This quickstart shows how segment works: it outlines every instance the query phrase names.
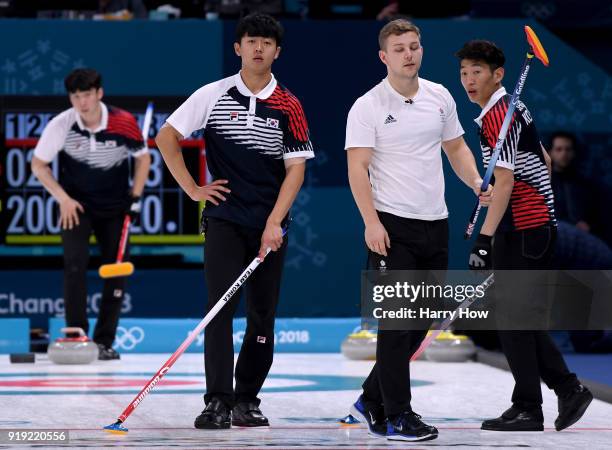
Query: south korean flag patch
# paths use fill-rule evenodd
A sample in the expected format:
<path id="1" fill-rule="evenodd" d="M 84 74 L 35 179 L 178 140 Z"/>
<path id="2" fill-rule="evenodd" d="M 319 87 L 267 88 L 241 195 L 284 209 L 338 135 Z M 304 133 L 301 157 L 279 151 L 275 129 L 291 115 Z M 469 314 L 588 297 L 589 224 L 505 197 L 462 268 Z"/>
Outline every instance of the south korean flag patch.
<path id="1" fill-rule="evenodd" d="M 279 120 L 277 119 L 271 118 L 267 118 L 266 121 L 266 127 L 279 129 Z"/>

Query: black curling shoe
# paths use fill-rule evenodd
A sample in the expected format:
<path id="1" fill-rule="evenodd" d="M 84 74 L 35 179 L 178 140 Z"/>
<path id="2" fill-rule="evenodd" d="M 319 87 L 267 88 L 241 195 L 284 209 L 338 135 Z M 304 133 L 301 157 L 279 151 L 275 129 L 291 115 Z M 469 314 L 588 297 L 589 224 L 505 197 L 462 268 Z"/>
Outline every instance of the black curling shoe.
<path id="1" fill-rule="evenodd" d="M 482 423 L 481 430 L 496 431 L 543 431 L 543 415 L 541 409 L 536 409 L 528 411 L 519 409 L 514 406 L 512 406 L 499 417 L 494 419 L 486 420 Z"/>
<path id="2" fill-rule="evenodd" d="M 99 351 L 98 360 L 119 360 L 120 358 L 120 354 L 113 349 L 112 347 L 108 347 L 103 344 L 97 344 Z"/>
<path id="3" fill-rule="evenodd" d="M 396 418 L 392 420 L 387 420 L 387 440 L 420 441 L 432 440 L 438 438 L 438 430 L 434 427 L 428 425 L 421 421 L 421 416 L 411 411 L 405 411 Z"/>
<path id="4" fill-rule="evenodd" d="M 593 399 L 592 393 L 584 385 L 578 385 L 567 395 L 558 399 L 558 408 L 559 414 L 554 424 L 557 431 L 560 431 L 576 423 L 583 415 Z"/>
<path id="5" fill-rule="evenodd" d="M 231 410 L 222 402 L 219 399 L 213 398 L 206 406 L 200 415 L 195 419 L 194 426 L 199 429 L 229 429 L 231 426 Z"/>
<path id="6" fill-rule="evenodd" d="M 252 402 L 246 403 L 239 403 L 232 409 L 232 424 L 236 426 L 247 427 L 269 426 L 269 421 L 262 413 L 257 404 Z"/>

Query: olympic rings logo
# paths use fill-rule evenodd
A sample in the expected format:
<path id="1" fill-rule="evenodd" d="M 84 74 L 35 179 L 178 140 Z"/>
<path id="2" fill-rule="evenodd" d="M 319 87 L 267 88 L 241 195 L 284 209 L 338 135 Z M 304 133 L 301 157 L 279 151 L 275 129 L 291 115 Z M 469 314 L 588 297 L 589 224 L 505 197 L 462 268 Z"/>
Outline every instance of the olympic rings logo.
<path id="1" fill-rule="evenodd" d="M 542 20 L 546 20 L 553 16 L 557 11 L 556 5 L 553 2 L 550 1 L 546 2 L 525 2 L 521 7 L 522 13 L 529 17 L 533 17 Z"/>
<path id="2" fill-rule="evenodd" d="M 143 341 L 145 335 L 144 330 L 140 327 L 135 326 L 128 329 L 118 326 L 115 338 L 114 347 L 118 349 L 131 350 L 135 348 L 137 344 Z"/>

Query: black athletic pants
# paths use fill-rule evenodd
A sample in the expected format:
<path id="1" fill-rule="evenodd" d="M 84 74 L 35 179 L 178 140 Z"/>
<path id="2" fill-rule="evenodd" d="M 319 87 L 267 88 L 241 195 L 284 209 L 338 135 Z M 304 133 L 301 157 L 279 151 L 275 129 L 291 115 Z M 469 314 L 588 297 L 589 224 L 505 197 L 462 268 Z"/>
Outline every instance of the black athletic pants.
<path id="1" fill-rule="evenodd" d="M 205 403 L 216 397 L 231 407 L 236 403 L 245 402 L 259 403 L 257 396 L 266 378 L 273 361 L 275 313 L 279 297 L 282 271 L 287 245 L 287 234 L 281 248 L 276 252 L 271 252 L 244 284 L 246 303 L 246 330 L 235 369 L 236 384 L 233 388 L 234 359 L 232 322 L 241 294 L 242 289 L 235 294 L 205 329 L 205 364 L 206 388 Z M 258 253 L 263 230 L 250 228 L 216 218 L 208 218 L 205 246 L 205 276 L 208 293 L 207 311 L 211 309 Z"/>
<path id="2" fill-rule="evenodd" d="M 577 385 L 578 381 L 575 374 L 570 373 L 562 356 L 547 331 L 517 330 L 500 330 L 499 335 L 502 347 L 511 369 L 515 382 L 512 398 L 513 404 L 521 409 L 534 409 L 541 408 L 542 400 L 540 378 L 558 395 L 563 395 Z M 548 269 L 556 238 L 556 227 L 545 226 L 527 230 L 501 233 L 496 233 L 493 245 L 493 267 L 499 270 L 515 269 L 530 270 L 541 270 Z M 529 288 L 512 283 L 512 277 L 505 276 L 503 272 L 496 276 L 496 284 L 502 292 L 501 302 L 513 300 L 522 301 L 516 297 L 523 289 L 529 297 Z M 527 301 L 546 302 L 545 298 L 532 298 Z M 503 306 L 500 302 L 500 307 L 503 311 Z"/>
<path id="3" fill-rule="evenodd" d="M 386 417 L 394 416 L 411 409 L 410 366 L 410 358 L 418 348 L 428 330 L 379 330 L 377 337 L 376 362 L 369 375 L 363 384 L 363 402 L 370 408 L 379 408 L 382 403 Z M 368 251 L 368 270 L 378 270 L 384 259 L 387 270 L 446 270 L 448 263 L 448 220 L 426 221 L 399 217 L 388 213 L 378 212 L 379 218 L 389 235 L 391 246 L 387 251 L 387 257 Z"/>
<path id="4" fill-rule="evenodd" d="M 79 225 L 74 227 L 70 230 L 61 230 L 64 256 L 64 293 L 66 324 L 70 327 L 80 327 L 88 334 L 89 326 L 87 316 L 87 291 L 86 280 L 89 257 L 89 239 L 93 231 L 99 245 L 102 264 L 112 263 L 116 261 L 117 251 L 125 215 L 122 211 L 111 217 L 99 217 L 86 213 L 79 213 Z M 125 277 L 105 279 L 97 321 L 94 332 L 93 340 L 108 347 L 112 346 L 114 340 L 124 296 L 125 282 Z M 129 250 L 128 244 L 124 260 L 128 260 Z"/>

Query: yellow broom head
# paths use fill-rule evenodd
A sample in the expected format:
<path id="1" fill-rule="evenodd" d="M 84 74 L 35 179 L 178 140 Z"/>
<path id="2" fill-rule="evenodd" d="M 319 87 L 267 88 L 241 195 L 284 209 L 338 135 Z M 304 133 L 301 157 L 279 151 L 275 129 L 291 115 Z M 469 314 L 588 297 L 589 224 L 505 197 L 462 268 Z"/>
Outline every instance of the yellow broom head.
<path id="1" fill-rule="evenodd" d="M 105 279 L 107 278 L 122 277 L 131 275 L 134 271 L 134 265 L 130 262 L 123 262 L 121 263 L 115 263 L 102 265 L 99 269 L 99 273 L 100 277 Z"/>

